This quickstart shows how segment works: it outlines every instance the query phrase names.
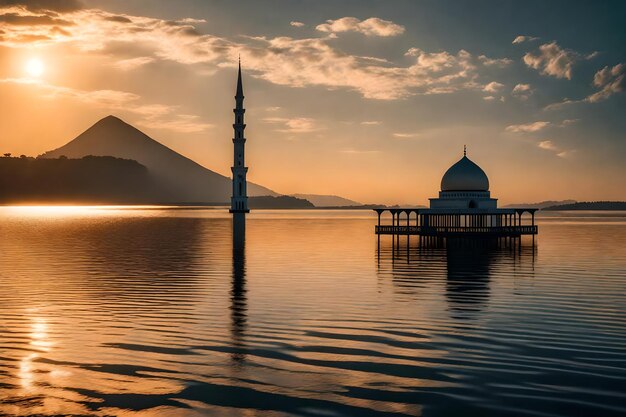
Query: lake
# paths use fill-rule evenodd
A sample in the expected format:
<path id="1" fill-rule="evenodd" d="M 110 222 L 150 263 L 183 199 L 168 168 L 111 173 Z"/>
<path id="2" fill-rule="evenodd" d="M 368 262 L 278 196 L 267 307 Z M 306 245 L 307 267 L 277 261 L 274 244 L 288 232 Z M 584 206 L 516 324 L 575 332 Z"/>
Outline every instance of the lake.
<path id="1" fill-rule="evenodd" d="M 484 416 L 489 415 L 560 416 L 622 416 L 626 414 L 626 213 L 558 212 L 538 214 L 539 236 L 516 242 L 455 244 L 444 247 L 420 245 L 416 237 L 393 242 L 390 236 L 374 236 L 375 213 L 368 211 L 256 211 L 247 216 L 245 248 L 233 250 L 230 216 L 224 209 L 168 207 L 0 207 L 0 415 L 91 416 Z"/>

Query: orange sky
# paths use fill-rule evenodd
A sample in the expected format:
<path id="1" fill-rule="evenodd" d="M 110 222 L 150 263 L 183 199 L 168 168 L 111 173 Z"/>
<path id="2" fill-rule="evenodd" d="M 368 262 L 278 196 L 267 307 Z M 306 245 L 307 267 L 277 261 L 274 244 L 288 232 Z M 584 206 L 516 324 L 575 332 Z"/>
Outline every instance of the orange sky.
<path id="1" fill-rule="evenodd" d="M 441 176 L 462 154 L 463 145 L 468 144 L 468 154 L 490 177 L 492 195 L 507 204 L 555 199 L 600 200 L 626 200 L 624 127 L 623 66 L 612 57 L 621 53 L 602 44 L 576 43 L 572 37 L 562 40 L 537 23 L 535 36 L 521 40 L 498 26 L 502 36 L 480 38 L 479 27 L 468 37 L 439 34 L 433 27 L 426 37 L 417 24 L 397 11 L 369 19 L 377 10 L 364 3 L 362 10 L 313 10 L 298 17 L 288 6 L 270 20 L 255 20 L 252 11 L 242 16 L 227 7 L 191 2 L 174 11 L 163 2 L 146 9 L 116 1 L 106 2 L 88 1 L 49 11 L 22 1 L 23 6 L 0 6 L 0 91 L 3 107 L 0 117 L 0 152 L 34 155 L 59 147 L 108 114 L 117 115 L 173 149 L 222 174 L 229 175 L 232 162 L 232 112 L 237 54 L 242 56 L 246 102 L 248 179 L 283 193 L 335 194 L 366 203 L 423 204 L 437 193 Z M 43 73 L 33 72 L 33 58 L 41 62 Z"/>

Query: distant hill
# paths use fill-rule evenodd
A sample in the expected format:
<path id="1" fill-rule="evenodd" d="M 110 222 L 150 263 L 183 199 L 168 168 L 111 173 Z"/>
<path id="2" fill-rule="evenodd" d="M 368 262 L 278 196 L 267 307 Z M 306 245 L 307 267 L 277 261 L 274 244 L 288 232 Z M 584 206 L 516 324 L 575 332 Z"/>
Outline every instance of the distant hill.
<path id="1" fill-rule="evenodd" d="M 214 203 L 230 201 L 232 185 L 231 179 L 210 170 L 185 157 L 156 141 L 132 126 L 113 116 L 109 116 L 99 121 L 66 145 L 41 155 L 42 158 L 56 158 L 63 156 L 70 158 L 81 158 L 88 155 L 107 156 L 135 160 L 146 167 L 150 175 L 159 186 L 157 200 L 164 203 L 170 202 L 174 203 L 191 202 Z M 248 182 L 248 192 L 250 196 L 270 195 L 274 196 L 278 194 L 267 188 Z"/>
<path id="2" fill-rule="evenodd" d="M 288 196 L 257 196 L 255 197 L 249 197 L 248 204 L 250 209 L 307 209 L 315 207 L 309 200 Z"/>
<path id="3" fill-rule="evenodd" d="M 293 197 L 305 199 L 309 201 L 316 207 L 338 207 L 357 206 L 361 206 L 364 204 L 359 202 L 345 198 L 333 195 L 304 194 L 292 194 Z"/>
<path id="4" fill-rule="evenodd" d="M 606 211 L 615 210 L 626 210 L 626 202 L 620 201 L 598 201 L 594 202 L 580 202 L 569 204 L 556 205 L 544 208 L 543 210 L 555 211 L 574 210 L 608 210 Z"/>
<path id="5" fill-rule="evenodd" d="M 57 159 L 14 158 L 6 157 L 0 158 L 0 203 L 67 203 L 116 204 L 145 203 L 153 201 L 156 197 L 158 188 L 146 167 L 135 161 L 109 157 L 86 156 L 80 159 L 61 158 Z"/>
<path id="6" fill-rule="evenodd" d="M 503 208 L 533 208 L 544 209 L 544 208 L 557 205 L 572 204 L 576 203 L 576 200 L 563 200 L 559 201 L 544 201 L 536 203 L 524 203 L 512 204 L 504 205 Z"/>

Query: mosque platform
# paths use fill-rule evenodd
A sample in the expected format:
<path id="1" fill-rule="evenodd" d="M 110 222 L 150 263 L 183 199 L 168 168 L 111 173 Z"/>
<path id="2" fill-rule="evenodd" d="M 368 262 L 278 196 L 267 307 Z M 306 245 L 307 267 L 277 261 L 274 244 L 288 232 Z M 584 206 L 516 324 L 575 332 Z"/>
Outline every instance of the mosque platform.
<path id="1" fill-rule="evenodd" d="M 453 237 L 518 237 L 538 234 L 538 228 L 535 224 L 535 216 L 536 208 L 498 208 L 497 199 L 491 197 L 488 177 L 482 169 L 467 157 L 466 149 L 464 149 L 463 157 L 446 171 L 441 182 L 441 190 L 437 198 L 430 198 L 430 208 L 382 208 L 374 209 L 378 216 L 378 221 L 374 232 L 379 235 L 413 235 L 442 238 Z M 391 224 L 381 224 L 381 219 L 386 212 L 391 213 Z"/>
<path id="2" fill-rule="evenodd" d="M 524 235 L 538 235 L 538 228 L 534 222 L 534 213 L 538 210 L 532 208 L 477 210 L 410 209 L 395 208 L 393 209 L 374 209 L 378 216 L 378 223 L 375 227 L 375 233 L 379 235 L 412 235 L 438 237 L 518 237 Z M 381 224 L 381 219 L 385 212 L 390 212 L 392 225 Z M 531 216 L 522 216 L 527 212 Z"/>

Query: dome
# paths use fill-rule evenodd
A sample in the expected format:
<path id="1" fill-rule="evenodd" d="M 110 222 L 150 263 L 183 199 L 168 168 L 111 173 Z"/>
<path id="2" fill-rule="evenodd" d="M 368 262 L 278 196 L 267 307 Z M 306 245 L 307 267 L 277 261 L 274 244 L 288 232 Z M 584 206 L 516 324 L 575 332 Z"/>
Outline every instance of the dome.
<path id="1" fill-rule="evenodd" d="M 489 191 L 489 182 L 488 178 L 483 170 L 466 156 L 463 156 L 463 158 L 449 168 L 444 175 L 441 182 L 441 191 Z"/>

